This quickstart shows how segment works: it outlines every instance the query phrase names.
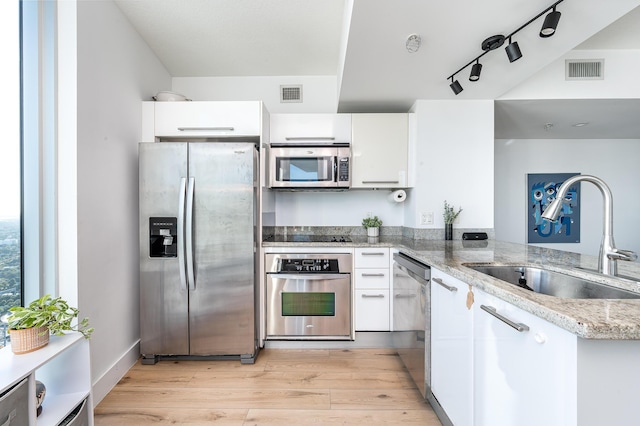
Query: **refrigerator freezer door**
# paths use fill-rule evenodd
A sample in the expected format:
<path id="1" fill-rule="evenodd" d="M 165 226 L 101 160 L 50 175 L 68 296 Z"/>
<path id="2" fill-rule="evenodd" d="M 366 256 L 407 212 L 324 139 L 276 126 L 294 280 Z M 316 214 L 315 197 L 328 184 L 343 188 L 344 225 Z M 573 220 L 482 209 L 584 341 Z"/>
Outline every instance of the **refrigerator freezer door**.
<path id="1" fill-rule="evenodd" d="M 193 220 L 193 249 L 195 282 L 191 284 L 189 313 L 190 321 L 190 355 L 254 355 L 256 345 L 254 274 L 254 239 L 257 202 L 255 189 L 256 163 L 256 150 L 254 144 L 242 143 L 189 143 L 189 177 L 194 179 Z"/>
<path id="2" fill-rule="evenodd" d="M 141 143 L 139 147 L 140 262 L 140 313 L 141 353 L 150 355 L 161 354 L 188 354 L 188 292 L 181 278 L 180 262 L 184 262 L 184 250 L 178 249 L 178 257 L 150 257 L 149 232 L 149 217 L 171 217 L 177 219 L 180 215 L 180 199 L 184 200 L 184 195 L 180 192 L 187 174 L 187 145 L 183 143 Z M 178 245 L 184 245 L 183 237 L 178 233 Z M 178 222 L 178 229 L 182 229 L 182 224 Z"/>

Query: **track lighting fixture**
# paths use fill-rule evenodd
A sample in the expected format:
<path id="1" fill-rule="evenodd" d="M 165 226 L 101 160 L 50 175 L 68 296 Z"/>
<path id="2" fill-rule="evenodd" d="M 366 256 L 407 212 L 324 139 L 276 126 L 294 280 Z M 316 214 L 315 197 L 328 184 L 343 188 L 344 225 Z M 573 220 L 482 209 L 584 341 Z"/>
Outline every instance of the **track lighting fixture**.
<path id="1" fill-rule="evenodd" d="M 479 61 L 475 61 L 477 62 L 472 66 L 470 75 L 469 80 L 472 81 L 477 81 L 479 80 L 482 68 L 482 64 L 479 63 Z"/>
<path id="2" fill-rule="evenodd" d="M 552 36 L 555 32 L 560 19 L 561 13 L 556 10 L 557 5 L 565 0 L 558 0 L 524 24 L 506 36 L 502 35 L 494 35 L 484 40 L 481 45 L 483 52 L 448 77 L 451 82 L 450 86 L 455 95 L 458 95 L 463 89 L 458 80 L 454 80 L 454 76 L 472 64 L 471 72 L 469 78 L 470 81 L 479 81 L 482 65 L 479 60 L 482 56 L 502 46 L 507 39 L 509 43 L 505 49 L 510 62 L 514 62 L 522 57 L 522 53 L 517 42 L 512 42 L 512 36 L 513 36 L 546 13 L 549 12 L 546 16 L 540 32 L 540 37 L 545 38 Z"/>
<path id="3" fill-rule="evenodd" d="M 453 81 L 454 76 L 452 76 L 450 77 L 452 82 L 450 85 L 450 87 L 454 93 L 456 95 L 457 95 L 464 90 L 458 80 Z"/>
<path id="4" fill-rule="evenodd" d="M 561 16 L 561 12 L 557 11 L 555 5 L 552 11 L 546 16 L 540 32 L 540 37 L 545 38 L 552 36 L 555 32 Z"/>
<path id="5" fill-rule="evenodd" d="M 519 46 L 517 42 L 511 42 L 511 37 L 509 37 L 509 43 L 505 50 L 507 54 L 508 58 L 511 63 L 521 58 L 522 56 Z"/>

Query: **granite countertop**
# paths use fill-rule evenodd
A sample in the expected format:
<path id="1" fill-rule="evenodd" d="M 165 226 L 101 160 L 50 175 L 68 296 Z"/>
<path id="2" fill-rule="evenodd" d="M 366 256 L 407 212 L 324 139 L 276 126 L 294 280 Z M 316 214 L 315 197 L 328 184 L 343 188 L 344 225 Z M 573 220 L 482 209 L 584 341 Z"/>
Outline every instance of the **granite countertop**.
<path id="1" fill-rule="evenodd" d="M 532 292 L 486 275 L 464 266 L 465 263 L 476 263 L 511 264 L 541 266 L 551 270 L 589 279 L 640 293 L 640 262 L 618 262 L 619 274 L 637 278 L 632 281 L 590 272 L 597 268 L 597 257 L 538 247 L 490 240 L 480 241 L 451 241 L 412 239 L 395 236 L 372 239 L 365 236 L 351 236 L 352 242 L 346 243 L 324 242 L 316 243 L 300 242 L 263 242 L 263 247 L 394 247 L 429 265 L 550 322 L 582 338 L 640 340 L 640 299 L 613 300 L 609 299 L 565 299 Z"/>

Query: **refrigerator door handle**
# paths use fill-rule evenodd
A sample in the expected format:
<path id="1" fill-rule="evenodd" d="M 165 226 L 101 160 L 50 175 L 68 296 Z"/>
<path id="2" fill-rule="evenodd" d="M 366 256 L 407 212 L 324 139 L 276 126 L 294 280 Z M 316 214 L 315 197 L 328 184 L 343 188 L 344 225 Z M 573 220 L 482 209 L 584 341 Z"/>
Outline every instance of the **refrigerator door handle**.
<path id="1" fill-rule="evenodd" d="M 186 178 L 181 178 L 179 196 L 178 216 L 177 227 L 177 235 L 178 239 L 177 246 L 177 254 L 179 266 L 180 286 L 181 289 L 187 290 L 187 281 L 185 263 L 184 229 L 185 217 L 185 206 L 186 184 Z"/>
<path id="2" fill-rule="evenodd" d="M 188 283 L 189 290 L 195 290 L 196 285 L 195 280 L 193 250 L 193 208 L 195 177 L 189 177 L 188 183 L 186 205 L 185 246 L 186 244 L 186 259 Z"/>

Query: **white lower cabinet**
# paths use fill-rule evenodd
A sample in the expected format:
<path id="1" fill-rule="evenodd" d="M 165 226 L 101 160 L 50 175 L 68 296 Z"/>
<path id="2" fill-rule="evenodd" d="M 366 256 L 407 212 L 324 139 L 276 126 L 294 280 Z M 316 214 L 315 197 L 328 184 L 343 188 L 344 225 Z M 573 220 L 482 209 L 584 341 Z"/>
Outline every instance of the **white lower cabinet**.
<path id="1" fill-rule="evenodd" d="M 431 269 L 431 389 L 433 394 L 454 425 L 459 426 L 473 425 L 473 310 L 467 308 L 466 303 L 468 290 L 468 285 L 435 269 Z"/>
<path id="2" fill-rule="evenodd" d="M 17 355 L 13 354 L 10 347 L 0 348 L 0 425 L 19 425 L 42 426 L 71 425 L 75 426 L 86 425 L 93 425 L 93 413 L 91 395 L 90 360 L 89 343 L 80 333 L 72 333 L 62 336 L 51 336 L 49 344 L 42 348 L 29 353 Z M 36 380 L 42 382 L 46 388 L 45 398 L 42 404 L 42 414 L 36 416 Z M 21 404 L 13 404 L 10 396 L 17 392 L 22 392 L 26 389 L 27 395 L 33 395 Z"/>
<path id="3" fill-rule="evenodd" d="M 474 425 L 479 426 L 541 426 L 564 426 L 577 424 L 577 394 L 576 384 L 577 340 L 576 336 L 542 319 L 493 296 L 476 289 L 474 306 L 474 344 L 473 353 Z"/>
<path id="4" fill-rule="evenodd" d="M 356 248 L 354 257 L 355 307 L 355 331 L 390 331 L 390 248 L 375 248 Z"/>

